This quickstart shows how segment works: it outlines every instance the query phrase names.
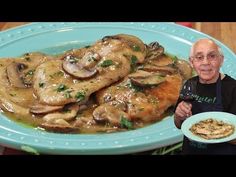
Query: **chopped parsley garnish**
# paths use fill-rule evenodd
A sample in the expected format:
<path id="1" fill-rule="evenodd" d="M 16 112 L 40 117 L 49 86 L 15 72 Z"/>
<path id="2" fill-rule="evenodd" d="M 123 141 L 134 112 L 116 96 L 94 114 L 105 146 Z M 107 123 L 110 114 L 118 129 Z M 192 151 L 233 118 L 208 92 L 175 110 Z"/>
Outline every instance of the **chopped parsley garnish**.
<path id="1" fill-rule="evenodd" d="M 89 62 L 93 61 L 97 61 L 97 59 L 96 58 L 92 56 L 92 58 L 91 56 L 88 60 Z"/>
<path id="2" fill-rule="evenodd" d="M 39 87 L 42 88 L 45 86 L 45 83 L 39 83 Z"/>
<path id="3" fill-rule="evenodd" d="M 59 77 L 60 77 L 64 75 L 65 74 L 61 71 L 59 71 L 57 72 L 48 76 L 52 77 L 50 78 Z"/>
<path id="4" fill-rule="evenodd" d="M 125 117 L 122 115 L 121 117 L 120 124 L 122 128 L 126 128 L 130 130 L 131 129 L 133 129 L 133 125 L 131 121 L 130 121 Z"/>
<path id="5" fill-rule="evenodd" d="M 77 102 L 79 102 L 85 99 L 85 92 L 84 91 L 80 91 L 76 93 L 78 94 L 75 95 L 75 97 L 77 100 Z"/>
<path id="6" fill-rule="evenodd" d="M 79 59 L 71 55 L 67 55 L 69 56 L 66 56 L 66 60 L 73 64 L 73 63 L 77 63 Z"/>
<path id="7" fill-rule="evenodd" d="M 172 62 L 176 62 L 178 59 L 178 57 L 174 55 L 167 53 L 164 54 L 169 57 L 174 61 Z"/>
<path id="8" fill-rule="evenodd" d="M 82 117 L 82 113 L 78 113 L 76 117 L 77 121 L 78 120 Z"/>
<path id="9" fill-rule="evenodd" d="M 108 67 L 115 64 L 114 63 L 112 60 L 104 60 L 101 64 L 100 66 L 103 67 Z"/>
<path id="10" fill-rule="evenodd" d="M 70 111 L 68 108 L 65 109 L 61 112 L 66 113 L 71 113 L 71 109 Z"/>
<path id="11" fill-rule="evenodd" d="M 138 60 L 136 56 L 132 55 L 131 58 L 131 72 L 133 72 L 134 71 L 137 64 L 137 62 Z"/>
<path id="12" fill-rule="evenodd" d="M 17 94 L 13 93 L 8 94 L 13 97 L 16 96 L 16 95 Z"/>
<path id="13" fill-rule="evenodd" d="M 29 56 L 30 54 L 29 53 L 25 53 L 24 56 Z"/>
<path id="14" fill-rule="evenodd" d="M 131 58 L 131 65 L 136 65 L 137 64 L 137 60 L 138 60 L 136 56 L 132 55 Z"/>
<path id="15" fill-rule="evenodd" d="M 140 47 L 136 45 L 133 45 L 132 48 L 134 51 L 141 51 Z"/>
<path id="16" fill-rule="evenodd" d="M 125 56 L 123 57 L 130 58 L 130 55 L 124 54 L 122 55 Z"/>
<path id="17" fill-rule="evenodd" d="M 61 92 L 67 90 L 69 88 L 67 86 L 63 84 L 59 84 L 58 88 L 57 89 L 56 88 L 57 92 Z"/>
<path id="18" fill-rule="evenodd" d="M 73 91 L 71 90 L 67 90 L 66 92 L 65 90 L 64 97 L 67 98 L 71 98 L 73 97 L 69 94 Z"/>
<path id="19" fill-rule="evenodd" d="M 27 75 L 32 76 L 34 74 L 35 70 L 29 70 L 25 75 L 25 76 L 29 76 Z"/>
<path id="20" fill-rule="evenodd" d="M 177 60 L 179 59 L 175 56 L 171 58 L 173 59 L 172 60 L 175 62 L 179 61 Z"/>
<path id="21" fill-rule="evenodd" d="M 32 58 L 28 57 L 23 58 L 27 61 L 31 61 L 31 59 Z"/>
<path id="22" fill-rule="evenodd" d="M 127 83 L 125 86 L 133 90 L 135 91 L 133 92 L 142 92 L 144 90 L 143 87 L 138 86 L 133 84 L 132 83 L 129 79 Z"/>

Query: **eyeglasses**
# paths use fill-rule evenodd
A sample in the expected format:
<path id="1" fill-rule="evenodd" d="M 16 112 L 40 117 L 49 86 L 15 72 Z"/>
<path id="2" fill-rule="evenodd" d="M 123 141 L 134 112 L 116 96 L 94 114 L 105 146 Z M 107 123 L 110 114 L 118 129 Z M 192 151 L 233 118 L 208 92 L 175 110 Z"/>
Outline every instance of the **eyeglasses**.
<path id="1" fill-rule="evenodd" d="M 216 61 L 220 55 L 219 53 L 210 53 L 205 56 L 201 54 L 194 56 L 191 57 L 194 61 L 198 62 L 202 62 L 206 56 L 207 60 L 211 62 L 212 61 Z"/>

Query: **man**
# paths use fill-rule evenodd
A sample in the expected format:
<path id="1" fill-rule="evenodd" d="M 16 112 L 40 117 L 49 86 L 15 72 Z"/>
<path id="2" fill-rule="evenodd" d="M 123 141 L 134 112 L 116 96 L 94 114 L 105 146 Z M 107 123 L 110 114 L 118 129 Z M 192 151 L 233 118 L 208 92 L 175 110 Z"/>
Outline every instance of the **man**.
<path id="1" fill-rule="evenodd" d="M 220 48 L 213 40 L 209 39 L 201 39 L 196 42 L 193 45 L 190 52 L 190 64 L 195 70 L 198 76 L 196 76 L 190 79 L 184 84 L 184 88 L 188 85 L 192 86 L 188 89 L 193 93 L 191 93 L 194 100 L 189 102 L 184 100 L 180 97 L 176 105 L 174 120 L 177 128 L 180 128 L 184 120 L 190 116 L 198 113 L 210 111 L 221 111 L 236 114 L 236 80 L 227 75 L 220 73 L 220 68 L 223 64 L 224 58 L 223 54 Z M 232 140 L 232 142 L 213 144 L 206 144 L 195 142 L 190 140 L 186 137 L 184 137 L 183 146 L 183 154 L 236 154 L 236 146 Z M 182 93 L 184 90 L 182 88 Z"/>

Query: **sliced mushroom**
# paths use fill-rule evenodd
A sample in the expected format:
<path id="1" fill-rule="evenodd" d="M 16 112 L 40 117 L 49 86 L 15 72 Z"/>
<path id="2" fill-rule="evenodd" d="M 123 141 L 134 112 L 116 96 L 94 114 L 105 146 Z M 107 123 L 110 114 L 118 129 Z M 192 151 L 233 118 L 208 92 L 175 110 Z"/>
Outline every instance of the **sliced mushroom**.
<path id="1" fill-rule="evenodd" d="M 106 56 L 109 53 L 119 53 L 129 59 L 134 59 L 135 56 L 135 63 L 143 63 L 146 56 L 146 47 L 144 43 L 138 38 L 136 36 L 124 34 L 117 34 L 119 35 L 109 36 L 105 36 L 99 43 L 101 51 L 99 53 L 102 57 Z"/>
<path id="2" fill-rule="evenodd" d="M 141 52 L 146 53 L 146 47 L 142 41 L 138 38 L 136 36 L 124 34 L 119 34 L 114 37 L 118 37 L 121 40 L 129 45 L 132 49 L 133 50 L 137 52 Z"/>
<path id="3" fill-rule="evenodd" d="M 147 52 L 148 50 L 147 57 L 145 58 L 152 59 L 153 59 L 163 54 L 164 52 L 164 48 L 157 42 L 153 42 L 151 43 L 145 47 L 147 47 Z"/>
<path id="4" fill-rule="evenodd" d="M 141 70 L 137 70 L 137 71 L 133 73 L 128 75 L 129 78 L 143 78 L 149 76 L 153 75 L 151 74 L 153 73 Z"/>
<path id="5" fill-rule="evenodd" d="M 132 84 L 142 87 L 145 87 L 156 86 L 161 83 L 165 81 L 165 77 L 164 77 L 161 75 L 157 73 L 149 73 L 144 71 L 140 72 L 140 70 L 136 75 L 132 74 L 134 75 L 129 75 L 129 78 Z"/>
<path id="6" fill-rule="evenodd" d="M 78 48 L 69 50 L 64 53 L 57 56 L 58 59 L 60 60 L 64 60 L 69 56 L 73 56 L 75 58 L 82 58 L 85 54 L 87 50 L 86 46 L 85 48 Z"/>
<path id="7" fill-rule="evenodd" d="M 59 112 L 47 114 L 47 115 L 43 117 L 43 119 L 45 122 L 40 125 L 42 127 L 46 129 L 47 130 L 57 132 L 69 132 L 78 130 L 78 127 L 75 127 L 71 125 L 68 121 L 72 120 L 76 115 L 80 107 L 79 105 L 75 104 L 71 105 L 70 104 L 67 111 L 63 113 L 64 112 Z"/>
<path id="8" fill-rule="evenodd" d="M 66 120 L 62 119 L 58 119 L 54 121 L 55 124 L 65 126 L 70 126 L 70 125 Z"/>
<path id="9" fill-rule="evenodd" d="M 77 131 L 75 132 L 79 131 L 79 128 L 78 127 L 74 127 L 69 124 L 68 126 L 68 123 L 65 121 L 61 120 L 56 123 L 58 124 L 52 124 L 45 122 L 47 123 L 43 123 L 39 126 L 47 130 L 48 131 L 50 131 L 60 133 L 66 133 L 73 132 Z"/>
<path id="10" fill-rule="evenodd" d="M 141 40 L 135 36 L 131 35 L 123 34 L 117 34 L 119 35 L 110 36 L 106 36 L 102 38 L 102 42 L 107 44 L 108 42 L 109 44 L 109 40 L 118 40 L 122 42 L 123 43 L 129 44 L 127 45 L 133 49 L 131 50 L 133 50 L 137 52 L 147 52 L 144 50 L 146 50 L 145 46 Z"/>
<path id="11" fill-rule="evenodd" d="M 174 64 L 174 60 L 170 57 L 164 54 L 163 54 L 161 55 L 160 55 L 153 59 L 149 60 L 148 59 L 148 63 L 156 66 L 165 66 L 169 65 Z"/>
<path id="12" fill-rule="evenodd" d="M 184 80 L 186 80 L 192 77 L 192 74 L 193 70 L 190 64 L 185 60 L 178 59 L 175 63 L 175 64 L 178 69 Z"/>
<path id="13" fill-rule="evenodd" d="M 6 70 L 9 82 L 10 82 L 13 87 L 20 88 L 25 88 L 27 87 L 24 82 L 20 72 L 26 68 L 27 66 L 25 64 L 14 62 L 11 63 L 11 64 L 7 66 Z"/>
<path id="14" fill-rule="evenodd" d="M 111 39 L 115 39 L 119 40 L 121 38 L 118 36 L 104 36 L 101 40 L 103 41 L 101 42 L 106 42 L 106 41 Z"/>
<path id="15" fill-rule="evenodd" d="M 82 59 L 77 59 L 70 55 L 65 58 L 67 59 L 64 60 L 62 65 L 64 70 L 71 75 L 77 78 L 81 79 L 85 79 L 93 77 L 98 71 L 95 67 L 97 63 L 100 59 L 100 57 L 98 54 L 90 52 L 87 52 Z"/>
<path id="16" fill-rule="evenodd" d="M 129 115 L 123 111 L 116 108 L 115 107 L 108 104 L 104 104 L 96 108 L 93 112 L 93 116 L 94 120 L 98 123 L 110 123 L 112 125 L 116 126 L 120 126 L 120 121 L 122 117 L 122 116 L 128 118 L 129 118 Z"/>
<path id="17" fill-rule="evenodd" d="M 141 68 L 141 69 L 145 71 L 153 72 L 157 72 L 163 75 L 168 75 L 169 73 L 169 75 L 177 73 L 178 70 L 172 65 L 162 66 L 157 66 L 149 64 L 145 65 Z"/>
<path id="18" fill-rule="evenodd" d="M 77 78 L 82 79 L 89 78 L 93 76 L 98 72 L 97 69 L 89 70 L 84 69 L 81 65 L 79 65 L 73 64 L 67 61 L 64 61 L 63 64 L 63 69 L 69 74 Z"/>
<path id="19" fill-rule="evenodd" d="M 29 109 L 19 105 L 15 103 L 14 103 L 8 99 L 3 96 L 2 98 L 1 96 L 0 103 L 0 108 L 4 110 L 9 112 L 14 113 L 21 116 L 25 116 L 29 115 Z"/>
<path id="20" fill-rule="evenodd" d="M 74 104 L 72 105 L 63 112 L 57 112 L 48 114 L 43 117 L 43 121 L 44 120 L 49 123 L 55 123 L 56 120 L 62 119 L 66 121 L 72 120 L 76 115 L 80 107 L 78 104 Z"/>
<path id="21" fill-rule="evenodd" d="M 31 113 L 40 114 L 44 114 L 52 112 L 57 111 L 63 108 L 63 106 L 57 106 L 45 105 L 37 103 L 37 104 L 34 105 L 30 107 L 30 111 Z"/>

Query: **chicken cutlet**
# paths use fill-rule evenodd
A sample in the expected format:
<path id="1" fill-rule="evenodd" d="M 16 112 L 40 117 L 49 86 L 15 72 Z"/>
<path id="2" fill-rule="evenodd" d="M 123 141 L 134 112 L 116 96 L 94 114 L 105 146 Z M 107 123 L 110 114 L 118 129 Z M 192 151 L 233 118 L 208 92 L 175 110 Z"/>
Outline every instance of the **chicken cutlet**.
<path id="1" fill-rule="evenodd" d="M 201 122 L 195 123 L 192 127 L 191 125 L 190 131 L 196 135 L 205 139 L 209 139 L 207 140 L 214 139 L 218 139 L 227 137 L 234 133 L 235 129 L 236 128 L 232 125 L 228 123 L 221 121 L 216 120 L 213 118 L 208 118 L 208 119 L 200 121 Z"/>

